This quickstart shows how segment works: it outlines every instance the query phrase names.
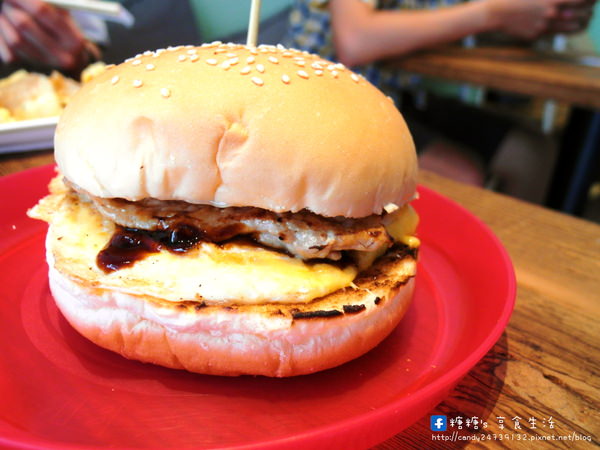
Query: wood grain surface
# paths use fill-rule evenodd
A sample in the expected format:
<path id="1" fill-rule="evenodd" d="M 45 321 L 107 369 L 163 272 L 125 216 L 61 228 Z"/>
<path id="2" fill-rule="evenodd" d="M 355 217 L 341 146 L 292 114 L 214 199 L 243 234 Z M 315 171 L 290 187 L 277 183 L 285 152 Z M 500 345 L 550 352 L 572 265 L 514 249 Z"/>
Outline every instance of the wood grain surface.
<path id="1" fill-rule="evenodd" d="M 24 152 L 16 153 L 0 154 L 0 176 L 4 176 L 13 173 L 39 166 L 50 164 L 54 162 L 53 152 L 45 150 L 47 151 Z"/>
<path id="2" fill-rule="evenodd" d="M 526 95 L 561 101 L 574 105 L 596 109 L 600 109 L 600 67 L 595 65 L 600 59 L 591 60 L 594 65 L 586 65 L 586 58 L 551 55 L 524 48 L 500 48 L 496 47 L 466 48 L 444 47 L 415 53 L 389 62 L 390 66 L 419 74 L 459 81 Z"/>
<path id="3" fill-rule="evenodd" d="M 421 172 L 420 182 L 461 204 L 483 220 L 496 233 L 507 249 L 515 266 L 518 288 L 516 307 L 508 327 L 496 345 L 458 385 L 444 402 L 437 406 L 430 414 L 442 414 L 453 420 L 462 417 L 462 430 L 455 424 L 442 434 L 430 431 L 429 414 L 405 431 L 378 445 L 376 449 L 441 449 L 469 447 L 483 448 L 590 448 L 600 445 L 600 225 L 555 212 L 501 195 L 451 181 L 428 172 Z M 0 174 L 4 175 L 53 161 L 50 151 L 0 156 Z M 478 429 L 471 423 L 467 427 L 466 418 L 478 417 Z M 504 417 L 504 429 L 500 428 L 498 417 Z M 457 441 L 436 440 L 442 435 Z M 521 429 L 515 429 L 515 418 L 519 418 Z M 535 427 L 528 421 L 532 418 L 536 419 Z M 485 441 L 472 441 L 475 436 Z"/>
<path id="4" fill-rule="evenodd" d="M 380 449 L 429 448 L 436 449 L 461 448 L 466 445 L 479 448 L 590 448 L 600 444 L 600 226 L 595 224 L 497 194 L 453 182 L 430 173 L 421 172 L 421 182 L 461 204 L 486 222 L 501 240 L 511 256 L 516 272 L 518 288 L 516 307 L 506 331 L 495 346 L 455 389 L 447 399 L 430 413 L 447 415 L 448 419 L 460 416 L 464 419 L 476 416 L 489 425 L 484 429 L 449 427 L 445 435 L 452 436 L 453 431 L 468 438 L 474 435 L 485 437 L 485 441 L 461 441 L 453 442 L 433 440 L 428 415 L 410 428 L 376 448 Z M 557 440 L 570 437 L 590 437 L 591 442 L 580 440 Z M 520 417 L 521 430 L 515 430 L 514 417 Z M 497 417 L 504 417 L 505 429 L 500 429 Z M 527 421 L 536 417 L 536 429 Z M 550 417 L 554 427 L 550 428 Z"/>

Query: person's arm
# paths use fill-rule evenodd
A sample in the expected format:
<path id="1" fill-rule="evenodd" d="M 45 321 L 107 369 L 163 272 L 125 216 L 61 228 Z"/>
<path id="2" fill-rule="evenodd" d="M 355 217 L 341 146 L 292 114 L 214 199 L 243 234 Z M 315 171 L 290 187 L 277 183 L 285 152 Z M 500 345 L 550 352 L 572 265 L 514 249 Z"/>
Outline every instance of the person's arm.
<path id="1" fill-rule="evenodd" d="M 580 3 L 568 5 L 561 5 L 556 18 L 552 20 L 548 30 L 553 33 L 575 33 L 580 32 L 586 29 L 592 17 L 596 1 L 597 0 L 585 0 Z"/>
<path id="2" fill-rule="evenodd" d="M 87 63 L 90 58 L 99 56 L 99 51 L 93 44 L 87 41 L 70 16 L 68 12 L 52 6 L 40 0 L 5 0 L 2 4 L 0 12 L 0 59 L 5 63 L 16 63 L 23 62 L 29 64 L 66 70 L 77 70 Z"/>
<path id="3" fill-rule="evenodd" d="M 363 64 L 389 57 L 402 55 L 422 48 L 454 41 L 469 35 L 489 31 L 501 31 L 519 38 L 532 39 L 538 36 L 547 29 L 551 20 L 556 19 L 559 5 L 582 3 L 586 0 L 481 0 L 433 10 L 376 10 L 360 0 L 331 0 L 329 6 L 332 17 L 333 39 L 338 59 L 345 64 L 351 66 Z"/>

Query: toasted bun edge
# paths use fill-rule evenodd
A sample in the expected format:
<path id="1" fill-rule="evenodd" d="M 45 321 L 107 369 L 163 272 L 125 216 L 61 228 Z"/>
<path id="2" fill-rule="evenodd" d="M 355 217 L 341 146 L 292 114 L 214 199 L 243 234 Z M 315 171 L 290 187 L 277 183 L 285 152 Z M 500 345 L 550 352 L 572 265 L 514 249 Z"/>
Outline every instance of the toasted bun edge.
<path id="1" fill-rule="evenodd" d="M 389 274 L 383 282 L 352 296 L 351 303 L 358 306 L 358 311 L 332 316 L 275 314 L 241 308 L 207 308 L 198 310 L 157 302 L 153 299 L 92 287 L 71 279 L 53 268 L 50 261 L 49 277 L 51 292 L 60 311 L 78 332 L 101 347 L 111 350 L 127 358 L 197 373 L 232 376 L 245 374 L 284 377 L 311 373 L 340 365 L 365 353 L 377 345 L 394 329 L 406 312 L 413 296 L 415 278 Z M 336 292 L 344 304 L 343 292 Z"/>

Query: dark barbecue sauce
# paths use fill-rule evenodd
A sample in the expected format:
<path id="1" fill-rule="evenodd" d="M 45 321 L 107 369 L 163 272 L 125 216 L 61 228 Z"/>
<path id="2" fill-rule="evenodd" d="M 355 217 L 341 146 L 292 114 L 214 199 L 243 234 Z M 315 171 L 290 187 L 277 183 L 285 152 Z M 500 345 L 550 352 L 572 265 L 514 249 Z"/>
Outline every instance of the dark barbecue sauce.
<path id="1" fill-rule="evenodd" d="M 151 231 L 117 226 L 114 233 L 109 242 L 98 254 L 96 260 L 98 267 L 106 273 L 114 272 L 125 267 L 131 266 L 136 262 L 143 259 L 148 255 L 165 249 L 173 253 L 184 253 L 192 248 L 201 241 L 214 243 L 224 247 L 229 243 L 258 247 L 293 257 L 293 255 L 282 249 L 271 248 L 257 242 L 251 234 L 243 234 L 244 228 L 239 224 L 233 224 L 222 228 L 211 230 L 202 230 L 192 225 L 181 223 L 167 229 Z M 303 261 L 309 265 L 323 263 L 337 266 L 342 269 L 354 263 L 347 252 L 342 252 L 342 258 L 336 261 L 325 259 L 312 259 Z"/>
<path id="2" fill-rule="evenodd" d="M 133 265 L 136 261 L 143 259 L 147 254 L 159 252 L 163 248 L 175 253 L 181 253 L 190 249 L 203 239 L 203 233 L 195 227 L 183 223 L 171 229 L 151 231 L 121 227 L 117 227 L 107 246 L 97 254 L 97 264 L 99 268 L 108 273 Z"/>

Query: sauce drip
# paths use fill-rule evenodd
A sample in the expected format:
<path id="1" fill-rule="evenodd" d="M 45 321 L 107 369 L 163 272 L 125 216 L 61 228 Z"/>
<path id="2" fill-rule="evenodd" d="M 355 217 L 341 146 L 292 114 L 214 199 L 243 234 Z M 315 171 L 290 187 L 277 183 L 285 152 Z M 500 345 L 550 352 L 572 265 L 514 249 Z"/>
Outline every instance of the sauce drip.
<path id="1" fill-rule="evenodd" d="M 113 235 L 107 245 L 98 254 L 96 260 L 97 266 L 106 273 L 113 272 L 132 265 L 136 262 L 143 259 L 148 255 L 165 249 L 173 253 L 183 253 L 191 249 L 201 241 L 217 243 L 221 246 L 234 242 L 238 245 L 247 245 L 281 253 L 290 256 L 294 256 L 283 250 L 266 246 L 255 241 L 251 235 L 241 235 L 243 228 L 240 224 L 236 224 L 213 230 L 202 230 L 192 225 L 182 223 L 167 229 L 151 231 L 117 226 Z M 305 260 L 304 263 L 311 265 L 321 263 L 325 263 L 343 268 L 353 263 L 347 252 L 343 252 L 341 260 L 317 259 Z"/>
<path id="2" fill-rule="evenodd" d="M 132 265 L 137 261 L 142 259 L 151 253 L 157 253 L 163 248 L 175 253 L 183 253 L 195 246 L 204 237 L 202 231 L 190 225 L 182 224 L 171 229 L 151 231 L 129 228 L 117 227 L 107 246 L 97 254 L 97 266 L 106 273 L 112 272 Z"/>

